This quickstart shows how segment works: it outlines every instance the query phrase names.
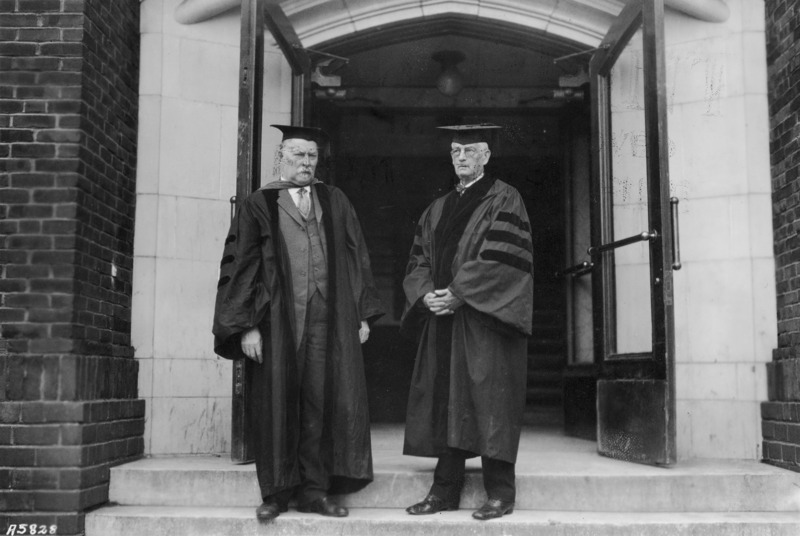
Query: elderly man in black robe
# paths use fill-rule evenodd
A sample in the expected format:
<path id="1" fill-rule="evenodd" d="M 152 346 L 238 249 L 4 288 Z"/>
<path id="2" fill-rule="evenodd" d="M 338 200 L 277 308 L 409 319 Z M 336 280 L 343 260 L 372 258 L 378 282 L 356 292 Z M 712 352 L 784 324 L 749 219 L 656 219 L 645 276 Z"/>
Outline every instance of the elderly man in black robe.
<path id="1" fill-rule="evenodd" d="M 361 347 L 369 336 L 369 324 L 383 313 L 372 278 L 369 257 L 358 219 L 347 197 L 338 189 L 315 179 L 315 169 L 327 139 L 320 129 L 272 125 L 284 133 L 280 151 L 280 180 L 269 183 L 246 198 L 238 210 L 225 243 L 218 286 L 213 330 L 216 354 L 229 359 L 246 358 L 254 361 L 248 383 L 250 395 L 248 416 L 257 474 L 263 502 L 255 512 L 260 521 L 269 521 L 287 510 L 290 497 L 295 496 L 299 511 L 338 517 L 348 516 L 347 508 L 336 504 L 328 495 L 357 491 L 373 479 L 367 395 Z"/>
<path id="2" fill-rule="evenodd" d="M 434 201 L 424 212 L 418 224 L 404 283 L 407 300 L 403 329 L 421 328 L 421 337 L 412 379 L 407 410 L 404 454 L 438 458 L 430 491 L 424 500 L 407 508 L 409 514 L 420 515 L 458 509 L 467 458 L 481 456 L 487 502 L 472 515 L 475 519 L 486 520 L 513 513 L 515 498 L 515 466 L 525 402 L 527 359 L 527 337 L 531 332 L 533 283 L 531 230 L 524 204 L 516 189 L 483 171 L 490 157 L 489 138 L 499 126 L 482 124 L 445 127 L 455 132 L 451 146 L 452 162 L 459 182 L 455 190 Z"/>

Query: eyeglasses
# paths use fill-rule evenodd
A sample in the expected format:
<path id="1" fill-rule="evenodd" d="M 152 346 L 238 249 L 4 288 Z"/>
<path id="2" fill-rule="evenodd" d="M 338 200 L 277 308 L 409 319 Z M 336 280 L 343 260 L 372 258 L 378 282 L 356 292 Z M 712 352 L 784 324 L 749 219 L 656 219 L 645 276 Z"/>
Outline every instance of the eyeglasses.
<path id="1" fill-rule="evenodd" d="M 289 151 L 288 151 L 287 155 L 293 160 L 301 161 L 308 157 L 309 161 L 317 160 L 318 156 L 318 153 L 314 152 Z"/>
<path id="2" fill-rule="evenodd" d="M 483 150 L 479 148 L 472 146 L 467 146 L 465 147 L 460 147 L 451 149 L 450 153 L 453 158 L 458 158 L 463 150 L 466 157 L 474 157 L 478 154 L 483 152 Z"/>

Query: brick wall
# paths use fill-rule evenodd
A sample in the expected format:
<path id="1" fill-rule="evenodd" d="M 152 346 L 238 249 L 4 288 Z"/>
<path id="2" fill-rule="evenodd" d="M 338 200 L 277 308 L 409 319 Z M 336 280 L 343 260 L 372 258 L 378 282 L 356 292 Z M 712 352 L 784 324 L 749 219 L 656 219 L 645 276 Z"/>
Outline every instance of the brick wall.
<path id="1" fill-rule="evenodd" d="M 773 220 L 775 247 L 778 317 L 778 348 L 774 350 L 772 362 L 768 364 L 768 402 L 762 403 L 763 455 L 766 462 L 800 471 L 800 8 L 794 0 L 772 0 L 766 3 L 768 76 L 770 107 L 770 145 L 773 187 Z"/>
<path id="2" fill-rule="evenodd" d="M 144 402 L 137 399 L 137 366 L 130 343 L 131 287 L 138 94 L 139 1 L 93 0 L 0 0 L 0 259 L 0 498 L 0 511 L 8 512 L 9 522 L 58 526 L 58 534 L 77 534 L 83 530 L 82 511 L 107 500 L 109 466 L 140 456 L 143 450 Z M 0 521 L 0 535 L 8 530 Z"/>

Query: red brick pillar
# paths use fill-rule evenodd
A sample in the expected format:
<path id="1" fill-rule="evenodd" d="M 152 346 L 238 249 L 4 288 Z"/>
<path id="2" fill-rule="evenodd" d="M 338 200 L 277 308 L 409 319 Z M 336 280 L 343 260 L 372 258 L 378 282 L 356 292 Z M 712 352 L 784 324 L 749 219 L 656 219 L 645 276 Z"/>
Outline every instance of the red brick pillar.
<path id="1" fill-rule="evenodd" d="M 137 367 L 130 341 L 139 53 L 139 1 L 93 0 L 0 0 L 0 271 L 0 513 L 0 534 L 6 534 L 9 523 L 57 526 L 57 534 L 77 534 L 83 531 L 83 511 L 107 501 L 110 466 L 142 456 L 145 401 L 137 399 Z"/>
<path id="2" fill-rule="evenodd" d="M 773 190 L 773 219 L 777 290 L 779 347 L 773 352 L 773 361 L 768 364 L 768 402 L 762 403 L 763 457 L 766 462 L 800 472 L 800 8 L 794 0 L 769 0 L 766 4 L 766 19 L 770 122 L 770 144 Z"/>

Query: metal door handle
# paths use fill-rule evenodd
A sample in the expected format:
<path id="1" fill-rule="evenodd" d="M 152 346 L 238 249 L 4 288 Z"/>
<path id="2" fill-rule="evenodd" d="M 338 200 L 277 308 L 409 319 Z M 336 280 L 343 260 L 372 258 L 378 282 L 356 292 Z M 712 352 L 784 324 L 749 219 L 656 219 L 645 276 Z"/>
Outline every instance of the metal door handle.
<path id="1" fill-rule="evenodd" d="M 672 248 L 673 258 L 672 268 L 677 271 L 681 269 L 679 233 L 678 209 L 679 201 L 678 197 L 671 197 L 670 201 L 671 209 Z"/>
<path id="2" fill-rule="evenodd" d="M 594 265 L 595 264 L 589 261 L 584 261 L 584 262 L 565 269 L 561 271 L 555 272 L 555 277 L 558 278 L 565 276 L 570 275 L 574 278 L 580 277 L 587 274 L 591 272 Z"/>
<path id="3" fill-rule="evenodd" d="M 659 236 L 657 231 L 652 231 L 650 232 L 646 231 L 639 234 L 603 245 L 597 246 L 590 246 L 587 251 L 589 255 L 593 255 L 642 241 L 647 241 L 655 239 Z"/>

